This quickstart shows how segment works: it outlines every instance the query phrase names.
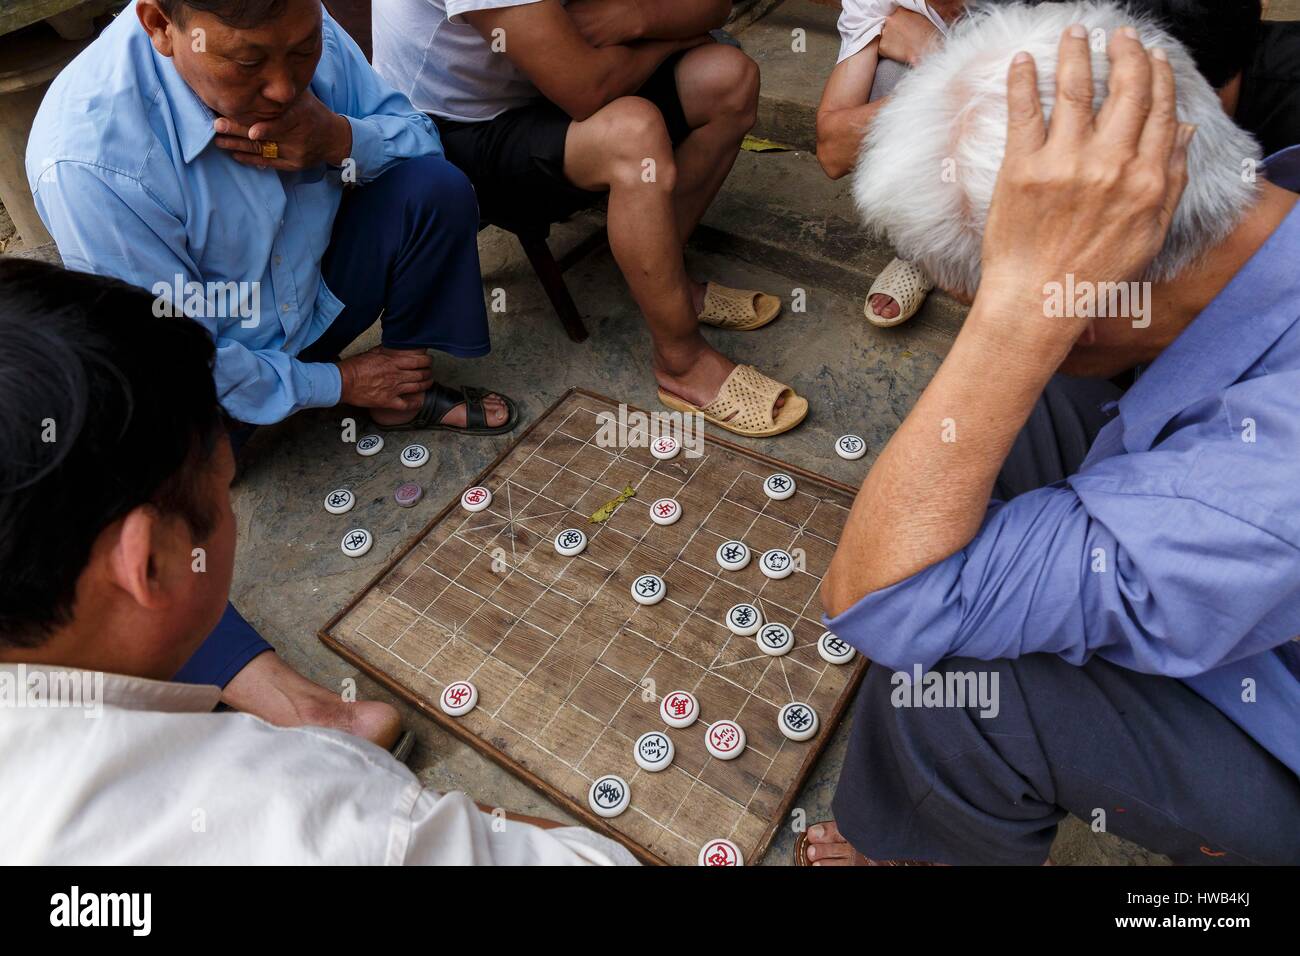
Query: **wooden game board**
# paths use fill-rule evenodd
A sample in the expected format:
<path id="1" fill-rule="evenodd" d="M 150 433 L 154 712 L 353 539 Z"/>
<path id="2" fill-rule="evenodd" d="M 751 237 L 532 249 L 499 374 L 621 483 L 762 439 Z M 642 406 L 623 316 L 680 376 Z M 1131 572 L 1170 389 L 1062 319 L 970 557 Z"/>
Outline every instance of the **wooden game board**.
<path id="1" fill-rule="evenodd" d="M 471 515 L 454 499 L 319 635 L 331 648 L 406 698 L 450 731 L 649 863 L 695 864 L 700 845 L 718 836 L 733 839 L 749 864 L 760 860 L 835 727 L 867 664 L 860 656 L 842 667 L 824 663 L 815 646 L 822 632 L 817 591 L 852 501 L 853 489 L 709 436 L 701 457 L 656 461 L 645 447 L 601 448 L 596 443 L 599 412 L 617 414 L 618 404 L 593 393 L 571 389 L 475 481 L 494 491 L 490 509 Z M 766 620 L 784 622 L 794 630 L 797 646 L 784 658 L 762 655 L 752 637 L 734 637 L 722 622 L 726 610 L 740 602 L 758 603 Z M 630 784 L 631 805 L 621 816 L 605 820 L 590 811 L 586 795 L 593 779 L 612 772 Z M 731 762 L 710 757 L 703 742 L 707 721 L 735 718 L 747 732 L 747 750 Z M 650 729 L 665 731 L 675 743 L 676 759 L 664 772 L 646 773 L 633 762 L 633 741 Z M 812 704 L 822 722 L 816 738 L 800 744 L 787 739 L 777 730 L 777 709 L 793 699 Z M 657 713 L 660 697 L 680 688 L 696 694 L 702 719 L 687 729 L 667 729 Z M 803 549 L 806 567 L 783 580 L 769 580 L 757 569 L 758 554 L 770 548 Z M 480 694 L 477 708 L 461 718 L 447 717 L 437 705 L 443 686 L 462 678 L 474 682 Z M 631 580 L 648 571 L 664 578 L 668 596 L 656 606 L 640 606 L 630 597 Z M 755 557 L 740 573 L 721 570 L 714 557 L 719 543 L 732 538 L 746 541 Z M 767 499 L 761 482 L 776 470 L 795 475 L 799 491 L 785 502 Z M 569 526 L 586 530 L 589 547 L 574 559 L 554 551 L 554 534 Z M 684 516 L 670 527 L 652 524 L 649 504 L 660 497 L 676 497 Z M 637 491 L 605 524 L 588 524 L 589 517 L 630 483 Z M 658 696 L 642 699 L 647 679 Z"/>

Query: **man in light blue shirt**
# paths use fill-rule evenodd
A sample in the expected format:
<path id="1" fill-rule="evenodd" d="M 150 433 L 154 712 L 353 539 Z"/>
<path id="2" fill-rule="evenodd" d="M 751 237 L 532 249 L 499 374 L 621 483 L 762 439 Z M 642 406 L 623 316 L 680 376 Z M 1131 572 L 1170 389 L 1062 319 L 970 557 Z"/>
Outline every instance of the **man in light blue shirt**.
<path id="1" fill-rule="evenodd" d="M 220 403 L 233 421 L 250 426 L 277 422 L 298 410 L 346 404 L 363 408 L 384 429 L 445 429 L 493 435 L 512 428 L 518 416 L 508 398 L 433 384 L 428 348 L 468 357 L 490 349 L 476 246 L 477 204 L 467 179 L 444 159 L 433 123 L 376 75 L 354 43 L 314 0 L 137 0 L 57 77 L 43 102 L 29 138 L 27 169 L 37 208 L 68 267 L 118 278 L 154 292 L 158 314 L 186 313 L 210 331 L 217 347 L 214 371 Z M 289 670 L 231 606 L 219 627 L 177 679 L 221 685 L 226 703 L 279 723 L 330 723 L 389 744 L 398 731 L 397 713 L 386 705 L 349 706 Z M 340 353 L 379 318 L 383 344 L 340 361 Z"/>
<path id="2" fill-rule="evenodd" d="M 1185 863 L 1300 863 L 1300 427 L 1300 151 L 1285 150 L 1260 171 L 1257 145 L 1227 118 L 1184 49 L 1149 24 L 1130 34 L 1131 14 L 1070 4 L 994 9 L 969 20 L 877 117 L 856 183 L 866 217 L 949 287 L 975 296 L 971 312 L 936 377 L 875 463 L 857 499 L 822 591 L 831 630 L 874 661 L 856 703 L 853 732 L 830 823 L 812 828 L 800 851 L 810 862 L 1042 863 L 1066 812 Z M 917 169 L 961 155 L 954 179 L 920 177 L 901 202 L 894 165 L 904 147 Z M 918 114 L 952 127 L 932 148 L 906 141 Z M 1094 118 L 1092 72 L 1109 79 L 1109 98 Z M 1108 381 L 1137 366 L 1144 370 L 1127 392 Z M 1040 106 L 1036 77 L 1061 92 Z M 1109 38 L 1107 52 L 1089 53 L 1098 29 Z M 972 106 L 959 90 L 989 94 Z"/>

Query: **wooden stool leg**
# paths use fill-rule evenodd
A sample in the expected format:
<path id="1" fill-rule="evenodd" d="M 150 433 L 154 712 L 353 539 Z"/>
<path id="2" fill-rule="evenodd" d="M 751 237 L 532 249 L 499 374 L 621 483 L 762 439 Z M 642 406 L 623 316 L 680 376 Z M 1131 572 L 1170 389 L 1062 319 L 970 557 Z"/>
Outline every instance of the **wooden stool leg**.
<path id="1" fill-rule="evenodd" d="M 583 342 L 588 336 L 588 331 L 567 288 L 562 272 L 545 239 L 526 239 L 521 236 L 519 240 L 530 263 L 543 287 L 569 338 L 575 342 Z"/>

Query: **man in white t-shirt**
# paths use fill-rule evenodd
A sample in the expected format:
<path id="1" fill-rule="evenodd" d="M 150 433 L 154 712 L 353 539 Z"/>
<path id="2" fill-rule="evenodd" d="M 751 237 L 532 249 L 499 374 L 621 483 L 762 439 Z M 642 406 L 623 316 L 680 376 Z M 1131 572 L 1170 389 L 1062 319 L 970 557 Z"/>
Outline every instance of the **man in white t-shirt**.
<path id="1" fill-rule="evenodd" d="M 817 157 L 823 169 L 834 180 L 846 175 L 856 164 L 863 134 L 894 84 L 932 45 L 942 42 L 949 25 L 963 10 L 966 0 L 844 0 L 838 23 L 841 41 L 837 64 L 827 81 L 817 115 Z M 896 258 L 882 271 L 868 292 L 864 310 L 867 319 L 879 327 L 889 327 L 903 323 L 918 311 L 933 283 L 919 266 Z"/>
<path id="2" fill-rule="evenodd" d="M 219 687 L 170 681 L 221 617 L 231 581 L 237 531 L 228 493 L 235 464 L 211 373 L 215 344 L 201 326 L 187 318 L 157 317 L 152 294 L 118 281 L 24 259 L 0 259 L 0 573 L 0 864 L 549 864 L 635 862 L 623 847 L 588 830 L 484 813 L 463 793 L 433 792 L 380 746 L 340 731 L 316 727 L 278 727 L 245 713 L 215 713 Z"/>
<path id="3" fill-rule="evenodd" d="M 709 422 L 745 436 L 766 437 L 794 428 L 807 413 L 807 401 L 749 366 L 738 366 L 707 343 L 700 332 L 700 322 L 731 329 L 755 329 L 773 320 L 781 309 L 778 297 L 692 280 L 686 271 L 681 250 L 733 165 L 743 137 L 755 121 L 759 80 L 757 65 L 739 49 L 713 41 L 707 34 L 726 20 L 729 0 L 571 0 L 567 5 L 558 0 L 375 0 L 373 7 L 374 66 L 386 80 L 436 119 L 447 158 L 464 170 L 476 187 L 483 219 L 522 233 L 560 220 L 608 195 L 608 232 L 611 250 L 650 329 L 660 401 L 679 411 L 702 411 Z"/>

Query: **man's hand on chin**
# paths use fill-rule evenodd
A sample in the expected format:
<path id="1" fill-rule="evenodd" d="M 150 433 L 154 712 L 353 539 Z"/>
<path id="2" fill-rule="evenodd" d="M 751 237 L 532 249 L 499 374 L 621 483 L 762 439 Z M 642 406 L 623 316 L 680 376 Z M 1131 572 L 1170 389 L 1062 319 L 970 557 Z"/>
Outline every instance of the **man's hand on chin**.
<path id="1" fill-rule="evenodd" d="M 350 153 L 352 145 L 351 125 L 345 117 L 330 110 L 308 88 L 282 114 L 274 119 L 245 126 L 232 119 L 220 116 L 214 123 L 216 145 L 229 151 L 235 160 L 245 165 L 282 170 L 301 170 L 324 164 L 341 166 Z"/>

